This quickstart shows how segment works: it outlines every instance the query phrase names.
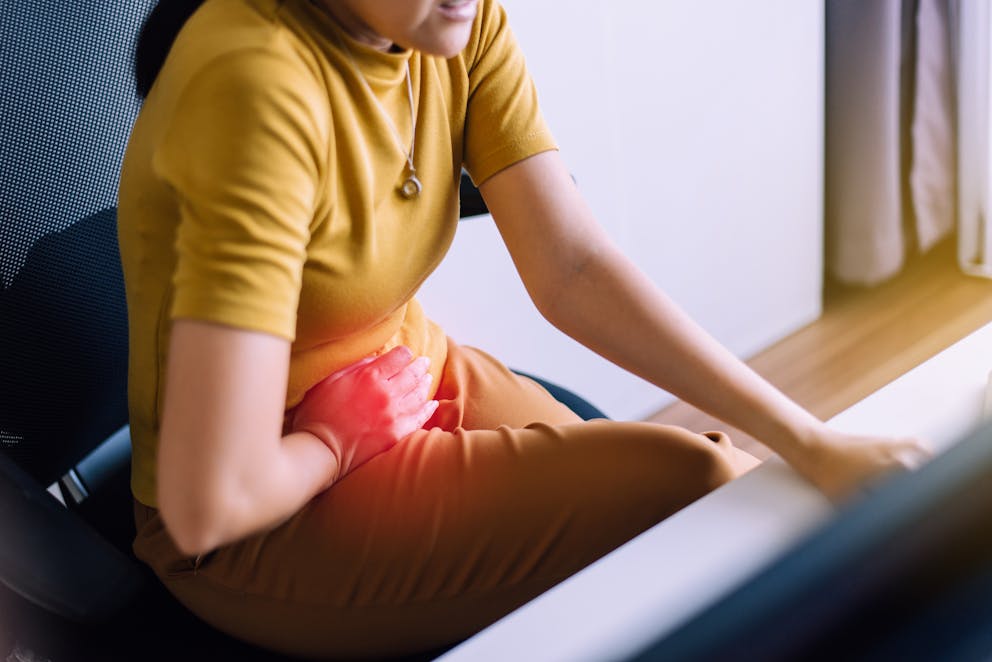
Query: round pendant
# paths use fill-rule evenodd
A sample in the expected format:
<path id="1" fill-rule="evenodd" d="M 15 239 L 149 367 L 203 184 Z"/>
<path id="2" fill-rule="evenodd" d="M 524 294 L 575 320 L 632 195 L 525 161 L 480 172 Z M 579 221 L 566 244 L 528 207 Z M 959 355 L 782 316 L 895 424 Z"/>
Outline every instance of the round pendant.
<path id="1" fill-rule="evenodd" d="M 422 185 L 418 178 L 414 175 L 410 175 L 403 183 L 399 189 L 400 194 L 403 198 L 408 200 L 416 198 L 422 190 Z"/>

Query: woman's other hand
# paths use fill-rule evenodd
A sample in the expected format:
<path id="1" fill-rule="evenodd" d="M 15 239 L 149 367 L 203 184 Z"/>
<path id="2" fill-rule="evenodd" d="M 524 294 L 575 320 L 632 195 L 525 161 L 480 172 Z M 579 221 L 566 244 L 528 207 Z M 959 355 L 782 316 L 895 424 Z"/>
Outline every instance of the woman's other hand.
<path id="1" fill-rule="evenodd" d="M 334 373 L 312 388 L 292 413 L 291 426 L 293 430 L 310 432 L 326 443 L 338 459 L 339 471 L 328 481 L 328 486 L 376 455 L 389 449 L 409 434 L 421 428 L 439 406 L 436 400 L 428 400 L 432 377 L 428 371 L 430 361 L 428 357 L 414 358 L 409 348 L 399 346 L 378 357 L 364 359 Z"/>
<path id="2" fill-rule="evenodd" d="M 925 441 L 914 438 L 893 438 L 846 434 L 824 426 L 817 430 L 807 447 L 809 451 L 802 462 L 796 463 L 796 469 L 833 500 L 841 500 L 867 490 L 875 483 L 891 473 L 916 469 L 932 457 L 933 452 Z"/>

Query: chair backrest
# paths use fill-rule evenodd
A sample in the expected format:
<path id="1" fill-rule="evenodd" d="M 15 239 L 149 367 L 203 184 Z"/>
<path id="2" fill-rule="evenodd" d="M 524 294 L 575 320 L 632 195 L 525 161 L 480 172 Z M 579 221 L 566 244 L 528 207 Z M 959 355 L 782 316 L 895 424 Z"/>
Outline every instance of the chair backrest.
<path id="1" fill-rule="evenodd" d="M 140 104 L 134 89 L 132 65 L 136 35 L 154 0 L 129 0 L 125 2 L 57 2 L 53 0 L 6 0 L 0 18 L 0 200 L 0 450 L 46 486 L 126 422 L 126 316 L 116 239 L 115 206 L 119 167 L 128 135 Z"/>

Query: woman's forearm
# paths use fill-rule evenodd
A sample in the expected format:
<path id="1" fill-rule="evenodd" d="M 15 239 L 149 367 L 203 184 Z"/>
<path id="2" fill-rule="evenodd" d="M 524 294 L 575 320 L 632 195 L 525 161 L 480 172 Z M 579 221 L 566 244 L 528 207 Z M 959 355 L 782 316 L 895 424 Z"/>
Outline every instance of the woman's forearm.
<path id="1" fill-rule="evenodd" d="M 802 461 L 805 439 L 821 422 L 789 399 L 722 346 L 697 324 L 614 247 L 608 245 L 592 251 L 563 287 L 541 308 L 550 321 L 564 332 L 610 360 L 707 412 L 761 440 L 792 463 Z"/>
<path id="2" fill-rule="evenodd" d="M 171 332 L 165 393 L 157 459 L 157 505 L 168 531 L 182 552 L 195 555 L 274 525 L 289 517 L 337 475 L 337 458 L 325 443 L 311 433 L 283 435 L 286 389 L 290 349 L 287 339 L 195 320 L 176 319 Z"/>
<path id="3" fill-rule="evenodd" d="M 263 458 L 249 470 L 244 470 L 241 476 L 232 476 L 231 500 L 225 510 L 228 516 L 218 534 L 218 540 L 208 548 L 236 540 L 253 533 L 271 529 L 299 511 L 306 503 L 333 483 L 338 473 L 338 459 L 321 439 L 307 432 L 294 432 L 282 438 L 269 458 Z"/>
<path id="4" fill-rule="evenodd" d="M 775 389 L 715 341 L 666 296 L 614 246 L 579 193 L 557 152 L 548 152 L 526 159 L 488 179 L 480 188 L 523 281 L 536 306 L 552 324 L 602 356 L 763 441 L 796 466 L 808 457 L 803 447 L 810 432 L 823 424 Z"/>
<path id="5" fill-rule="evenodd" d="M 211 482 L 209 492 L 196 489 L 197 483 L 190 479 L 183 489 L 170 488 L 160 490 L 160 506 L 167 527 L 180 550 L 191 555 L 200 554 L 255 533 L 270 529 L 287 519 L 317 494 L 330 486 L 338 472 L 338 460 L 323 441 L 308 432 L 294 432 L 267 446 L 267 452 L 254 452 L 251 460 L 240 464 L 235 471 L 226 472 L 224 480 Z M 168 480 L 168 474 L 164 472 L 162 478 Z"/>
<path id="6" fill-rule="evenodd" d="M 825 492 L 840 495 L 851 491 L 868 479 L 893 470 L 918 466 L 927 456 L 925 445 L 916 440 L 839 434 L 787 398 L 709 336 L 613 246 L 575 186 L 557 152 L 546 152 L 521 161 L 479 185 L 521 278 L 538 309 L 558 328 L 608 359 L 764 442 Z"/>

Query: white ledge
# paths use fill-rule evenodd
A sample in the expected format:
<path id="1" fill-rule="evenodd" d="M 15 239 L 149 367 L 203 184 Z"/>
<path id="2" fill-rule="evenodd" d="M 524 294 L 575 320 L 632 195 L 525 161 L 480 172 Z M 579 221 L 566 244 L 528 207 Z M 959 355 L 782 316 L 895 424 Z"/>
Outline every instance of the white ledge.
<path id="1" fill-rule="evenodd" d="M 748 579 L 829 518 L 833 510 L 825 499 L 781 461 L 774 459 L 675 514 L 440 657 L 445 662 L 516 661 L 567 662 L 617 660 L 625 658 L 676 627 Z M 942 451 L 976 427 L 980 421 L 992 357 L 992 323 L 980 329 L 831 420 L 834 427 L 853 432 L 923 436 Z"/>

